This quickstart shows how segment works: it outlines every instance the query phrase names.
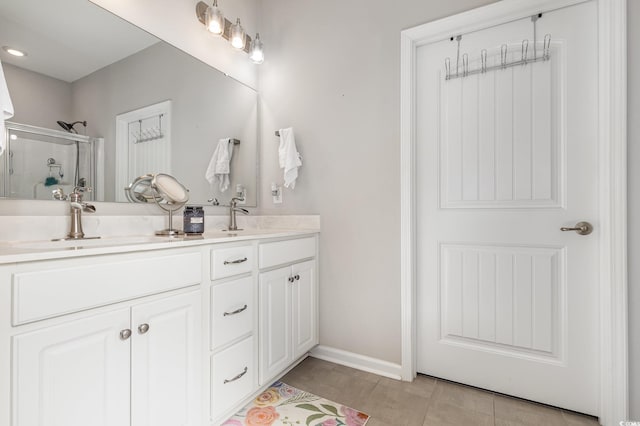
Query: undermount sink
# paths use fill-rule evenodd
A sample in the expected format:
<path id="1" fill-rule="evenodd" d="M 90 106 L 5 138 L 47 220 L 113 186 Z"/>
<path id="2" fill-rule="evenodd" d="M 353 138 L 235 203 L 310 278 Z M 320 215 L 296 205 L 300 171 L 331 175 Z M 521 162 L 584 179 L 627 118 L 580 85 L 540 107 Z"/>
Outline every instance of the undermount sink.
<path id="1" fill-rule="evenodd" d="M 32 241 L 19 242 L 11 245 L 17 248 L 42 250 L 47 249 L 58 249 L 81 248 L 99 247 L 148 243 L 169 241 L 171 239 L 164 237 L 159 237 L 139 236 L 137 237 L 121 237 L 99 238 L 93 238 L 66 240 Z"/>

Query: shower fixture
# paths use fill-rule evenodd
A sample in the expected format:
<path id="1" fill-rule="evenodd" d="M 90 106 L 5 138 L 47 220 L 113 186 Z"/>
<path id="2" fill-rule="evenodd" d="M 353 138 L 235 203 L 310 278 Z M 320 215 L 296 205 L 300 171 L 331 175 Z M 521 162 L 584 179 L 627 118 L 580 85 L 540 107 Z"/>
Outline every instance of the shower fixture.
<path id="1" fill-rule="evenodd" d="M 77 141 L 75 142 L 76 152 L 75 171 L 74 176 L 74 186 L 85 186 L 80 184 L 83 178 L 80 177 L 80 149 L 79 142 Z M 77 124 L 82 124 L 85 129 L 86 134 L 87 121 L 76 121 L 72 123 L 67 123 L 63 121 L 58 120 L 56 123 L 66 131 L 70 133 L 79 134 L 73 127 Z"/>
<path id="2" fill-rule="evenodd" d="M 74 128 L 75 125 L 81 123 L 86 129 L 87 125 L 87 121 L 76 121 L 72 123 L 67 123 L 63 121 L 57 121 L 57 124 L 61 127 L 66 131 L 68 132 L 77 134 L 78 133 Z"/>

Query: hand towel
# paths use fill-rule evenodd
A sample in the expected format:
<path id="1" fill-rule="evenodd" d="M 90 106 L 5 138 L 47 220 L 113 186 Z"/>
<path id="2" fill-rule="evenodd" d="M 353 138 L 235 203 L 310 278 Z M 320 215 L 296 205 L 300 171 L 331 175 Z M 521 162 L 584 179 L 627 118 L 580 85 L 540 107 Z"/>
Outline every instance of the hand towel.
<path id="1" fill-rule="evenodd" d="M 0 155 L 4 154 L 5 146 L 6 146 L 4 121 L 12 117 L 14 113 L 13 105 L 10 97 L 1 62 L 0 63 Z"/>
<path id="2" fill-rule="evenodd" d="M 298 177 L 298 169 L 302 164 L 301 157 L 297 150 L 295 142 L 293 128 L 279 129 L 280 136 L 279 153 L 279 166 L 284 169 L 284 186 L 288 188 L 294 189 L 297 177 Z"/>
<path id="3" fill-rule="evenodd" d="M 212 184 L 217 180 L 219 183 L 219 188 L 221 192 L 227 191 L 230 183 L 229 175 L 230 173 L 230 164 L 233 152 L 233 145 L 230 138 L 219 139 L 205 174 L 205 178 Z"/>

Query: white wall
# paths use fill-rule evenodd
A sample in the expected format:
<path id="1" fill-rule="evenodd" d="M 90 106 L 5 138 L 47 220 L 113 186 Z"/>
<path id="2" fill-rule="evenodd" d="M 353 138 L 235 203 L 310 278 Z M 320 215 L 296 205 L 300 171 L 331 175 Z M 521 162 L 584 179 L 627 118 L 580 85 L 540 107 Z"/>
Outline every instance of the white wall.
<path id="1" fill-rule="evenodd" d="M 629 232 L 629 334 L 630 382 L 630 418 L 640 422 L 640 282 L 640 265 L 637 260 L 640 255 L 640 224 L 638 220 L 640 216 L 640 152 L 640 1 L 634 0 L 628 0 L 628 7 L 628 141 L 628 196 L 629 208 L 628 212 Z"/>
<path id="2" fill-rule="evenodd" d="M 5 76 L 14 108 L 15 114 L 10 121 L 47 128 L 61 130 L 55 122 L 59 120 L 67 122 L 77 121 L 71 114 L 72 92 L 70 83 L 8 64 L 3 64 Z"/>
<path id="3" fill-rule="evenodd" d="M 266 61 L 260 68 L 260 84 L 263 101 L 262 210 L 269 213 L 320 213 L 322 220 L 320 271 L 320 344 L 396 363 L 401 362 L 400 309 L 400 167 L 399 155 L 400 81 L 400 33 L 403 29 L 486 4 L 492 0 L 468 0 L 452 2 L 413 0 L 398 2 L 354 0 L 349 1 L 297 2 L 282 0 L 263 1 L 261 33 L 266 47 Z M 283 206 L 272 205 L 268 192 L 270 181 L 283 182 L 277 165 L 277 140 L 273 133 L 276 128 L 294 126 L 299 150 L 304 157 L 298 184 L 294 191 L 285 190 Z"/>

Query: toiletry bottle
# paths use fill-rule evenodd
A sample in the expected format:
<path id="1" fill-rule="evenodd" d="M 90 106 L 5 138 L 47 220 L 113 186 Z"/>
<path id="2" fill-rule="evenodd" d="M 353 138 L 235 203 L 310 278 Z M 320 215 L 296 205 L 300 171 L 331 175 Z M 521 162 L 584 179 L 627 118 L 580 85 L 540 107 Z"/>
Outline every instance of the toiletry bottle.
<path id="1" fill-rule="evenodd" d="M 198 235 L 204 233 L 204 211 L 202 206 L 186 206 L 183 213 L 184 221 L 184 225 L 183 229 L 185 234 L 192 235 Z"/>

